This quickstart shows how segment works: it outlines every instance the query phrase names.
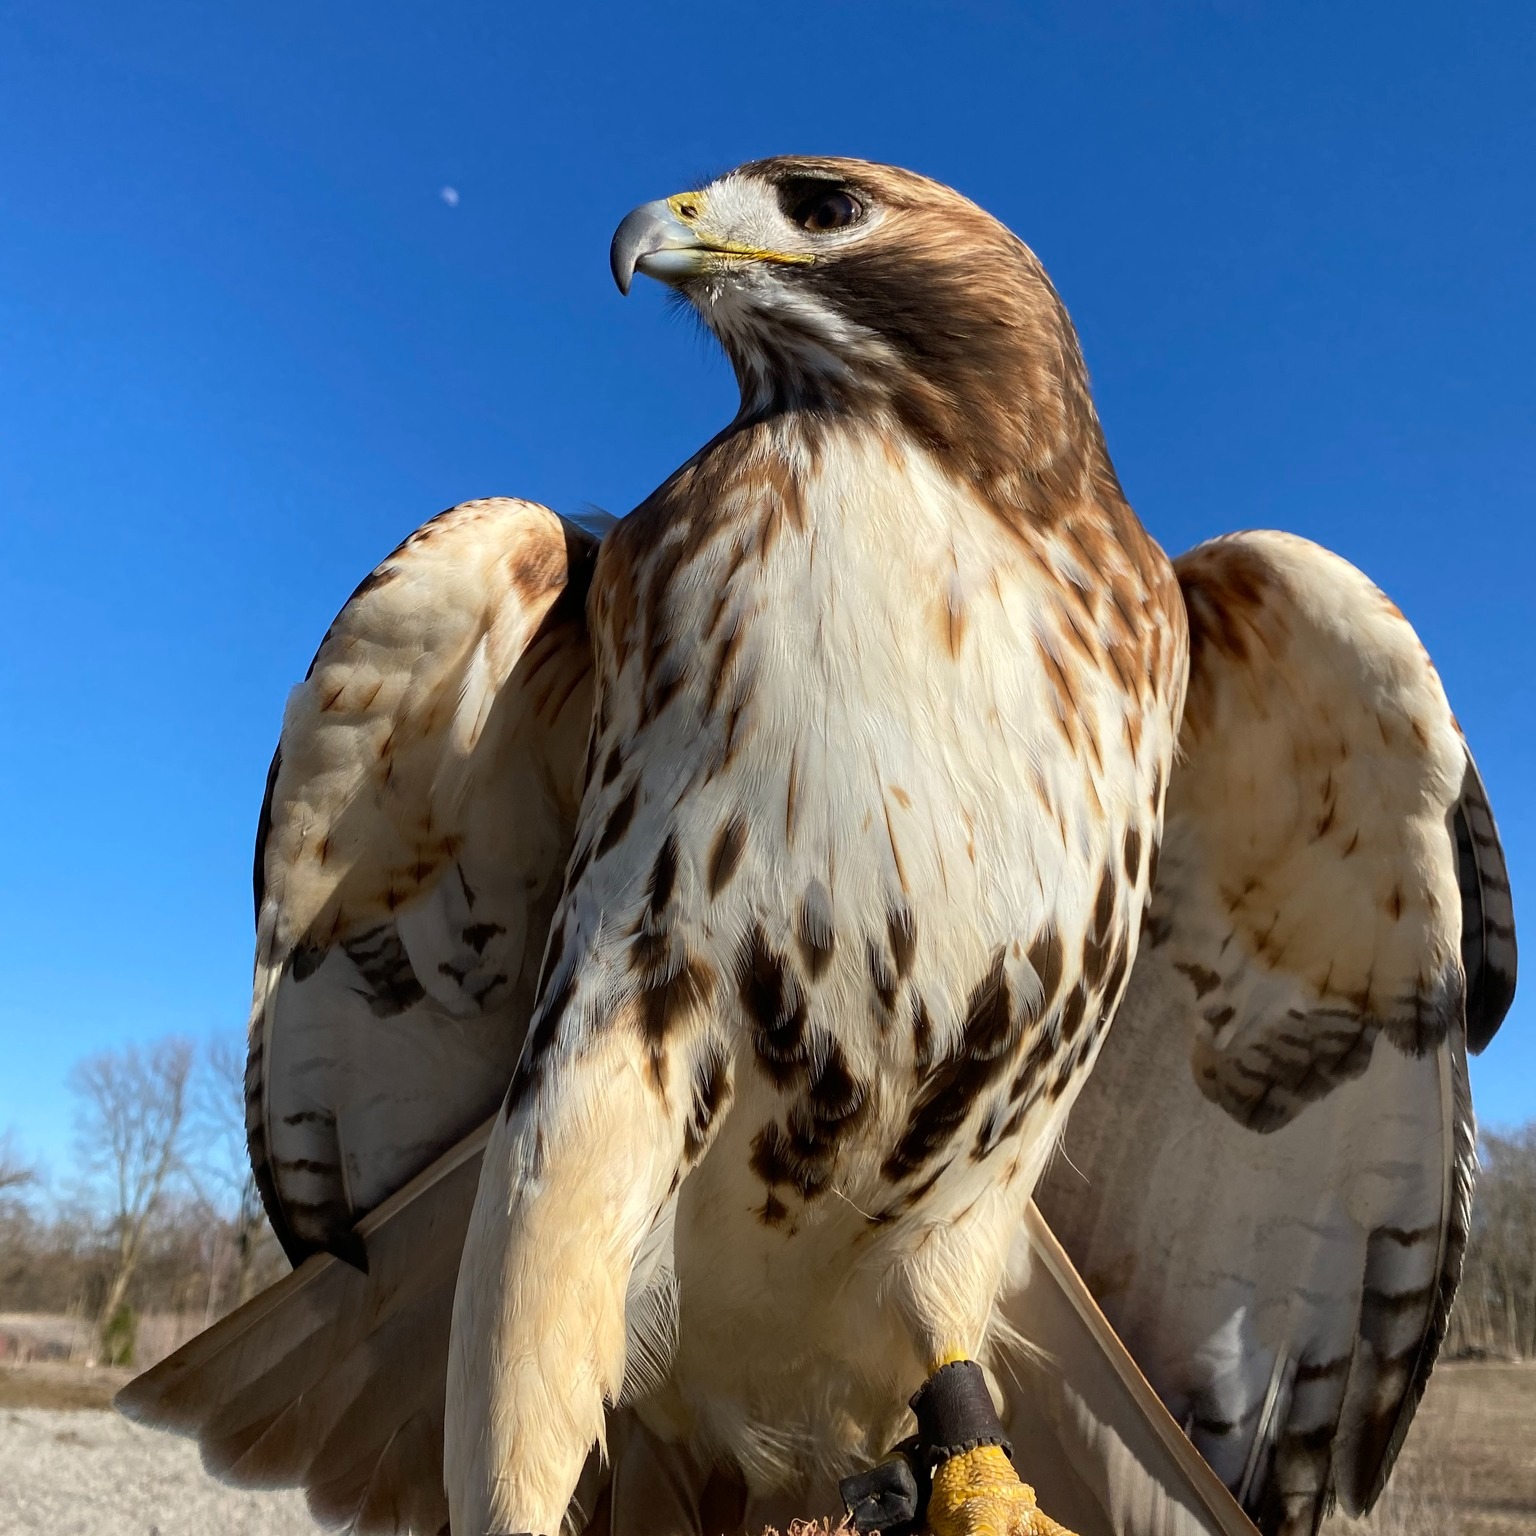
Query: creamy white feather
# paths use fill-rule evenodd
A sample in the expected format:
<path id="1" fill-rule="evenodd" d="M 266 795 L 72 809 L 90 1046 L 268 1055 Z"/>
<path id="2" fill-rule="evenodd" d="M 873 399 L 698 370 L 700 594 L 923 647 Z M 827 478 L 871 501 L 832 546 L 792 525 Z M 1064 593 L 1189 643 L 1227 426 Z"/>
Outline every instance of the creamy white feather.
<path id="1" fill-rule="evenodd" d="M 591 707 L 590 660 L 582 605 L 597 541 L 534 503 L 501 499 L 467 503 L 425 524 L 364 581 L 327 633 L 308 676 L 290 698 L 268 788 L 257 849 L 257 950 L 248 1078 L 248 1121 L 255 1167 L 273 1222 L 295 1262 L 319 1246 L 368 1262 L 350 1234 L 353 1224 L 490 1113 L 500 1101 L 522 1043 L 548 924 L 571 838 Z"/>

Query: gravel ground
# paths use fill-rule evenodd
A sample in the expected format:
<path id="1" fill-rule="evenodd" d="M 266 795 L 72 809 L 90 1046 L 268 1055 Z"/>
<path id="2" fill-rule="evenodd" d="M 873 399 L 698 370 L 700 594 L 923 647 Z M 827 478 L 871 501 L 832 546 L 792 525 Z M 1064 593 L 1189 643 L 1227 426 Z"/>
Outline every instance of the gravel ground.
<path id="1" fill-rule="evenodd" d="M 300 1493 L 249 1493 L 226 1488 L 204 1474 L 193 1442 L 135 1426 L 112 1412 L 0 1407 L 0 1536 L 239 1536 L 315 1536 L 321 1529 L 309 1518 Z"/>
<path id="2" fill-rule="evenodd" d="M 0 1371 L 0 1536 L 320 1536 L 298 1492 L 251 1494 L 226 1488 L 203 1473 L 194 1443 L 137 1427 L 103 1407 L 125 1373 L 38 1366 Z M 1323 1536 L 1536 1536 L 1536 1365 L 1443 1365 L 1435 1374 L 1392 1485 L 1373 1519 L 1360 1524 L 1337 1516 L 1326 1525 Z"/>

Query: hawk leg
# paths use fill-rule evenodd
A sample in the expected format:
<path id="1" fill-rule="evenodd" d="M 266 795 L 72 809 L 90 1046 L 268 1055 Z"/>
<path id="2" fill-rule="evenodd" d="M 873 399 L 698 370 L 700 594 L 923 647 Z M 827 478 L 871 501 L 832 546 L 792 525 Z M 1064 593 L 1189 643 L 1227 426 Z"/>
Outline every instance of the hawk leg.
<path id="1" fill-rule="evenodd" d="M 844 1482 L 842 1491 L 857 1531 L 883 1530 L 890 1536 L 913 1536 L 921 1530 L 932 1536 L 1073 1536 L 1038 1508 L 1033 1489 L 1019 1478 L 1011 1460 L 1011 1448 L 990 1397 L 981 1368 L 975 1361 L 957 1357 L 940 1365 L 910 1401 L 918 1422 L 918 1434 L 899 1448 L 903 1458 Z"/>
<path id="2" fill-rule="evenodd" d="M 487 1143 L 455 1295 L 448 1365 L 444 1452 L 451 1530 L 464 1536 L 509 1533 L 560 1533 L 589 1453 L 604 1431 L 604 1404 L 618 1399 L 626 1365 L 626 1294 L 640 1246 L 664 1210 L 681 1167 L 694 1094 L 661 1094 L 642 1032 L 606 1019 L 578 1034 L 571 1009 L 540 1056 L 525 1059 Z M 671 1069 L 684 1084 L 692 1081 L 694 1066 L 677 1040 L 672 1041 Z M 557 1074 L 548 1063 L 557 1051 L 565 1052 Z"/>

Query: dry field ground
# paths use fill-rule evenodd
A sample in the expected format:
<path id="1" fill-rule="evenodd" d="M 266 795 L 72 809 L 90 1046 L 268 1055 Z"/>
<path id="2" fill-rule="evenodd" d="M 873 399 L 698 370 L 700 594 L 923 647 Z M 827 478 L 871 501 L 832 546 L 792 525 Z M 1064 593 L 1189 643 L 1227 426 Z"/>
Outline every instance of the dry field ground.
<path id="1" fill-rule="evenodd" d="M 1536 1363 L 1523 1365 L 1458 1363 L 1441 1365 L 1435 1372 L 1393 1479 L 1378 1508 L 1365 1523 L 1336 1517 L 1325 1526 L 1324 1536 L 1456 1536 L 1536 1536 Z"/>
<path id="2" fill-rule="evenodd" d="M 0 1367 L 0 1536 L 317 1536 L 298 1494 L 238 1494 L 203 1475 L 192 1444 L 137 1428 L 104 1409 L 125 1374 L 60 1366 Z M 1457 1364 L 1437 1370 L 1398 1471 L 1377 1513 L 1363 1526 L 1336 1516 L 1324 1530 L 1329 1536 L 1536 1536 L 1536 1365 Z"/>

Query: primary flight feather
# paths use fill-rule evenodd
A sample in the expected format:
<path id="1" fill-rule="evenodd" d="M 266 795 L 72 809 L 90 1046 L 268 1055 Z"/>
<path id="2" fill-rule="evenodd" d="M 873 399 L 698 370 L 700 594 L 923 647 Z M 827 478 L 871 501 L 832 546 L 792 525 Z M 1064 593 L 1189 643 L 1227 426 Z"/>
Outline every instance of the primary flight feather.
<path id="1" fill-rule="evenodd" d="M 1466 971 L 1475 965 L 1489 1034 L 1513 981 L 1513 932 L 1493 825 L 1429 664 L 1368 583 L 1310 545 L 1256 535 L 1170 564 L 1130 511 L 1109 461 L 1072 325 L 1033 254 L 994 219 L 934 181 L 861 161 L 790 158 L 760 162 L 630 215 L 613 242 L 620 288 L 639 270 L 678 289 L 722 342 L 742 389 L 737 418 L 601 541 L 527 502 L 472 502 L 429 523 L 353 595 L 289 707 L 258 846 L 258 963 L 250 1080 L 253 1161 L 297 1275 L 128 1390 L 129 1411 L 198 1433 L 219 1471 L 308 1486 L 317 1509 L 369 1531 L 712 1530 L 839 1507 L 838 1480 L 881 1459 L 917 1417 L 916 1488 L 933 1532 L 1052 1531 L 1008 1456 L 1080 1530 L 1240 1531 L 1245 1520 L 1151 1394 L 1027 1205 L 1120 1005 L 1174 1022 L 1123 1031 L 1171 1080 L 1118 1066 L 1121 1029 L 1069 1135 L 1102 1150 L 1086 1194 L 1052 1184 L 1051 1214 L 1105 1305 L 1221 1480 L 1268 1526 L 1311 1529 L 1336 1487 L 1353 1506 L 1374 1497 L 1439 1335 L 1464 1221 L 1470 1122 L 1456 1090 Z M 1445 1139 L 1440 1201 L 1410 1198 L 1437 1276 L 1412 1370 L 1375 1371 L 1324 1427 L 1362 1448 L 1298 1474 L 1282 1426 L 1316 1429 L 1293 1367 L 1306 1350 L 1243 1333 L 1243 1297 L 1148 1290 L 1150 1236 L 1135 1211 L 1185 1196 L 1115 1159 L 1115 1120 L 1140 1114 L 1171 1143 L 1207 1110 L 1257 1141 L 1401 1057 L 1448 1087 L 1351 1109 L 1365 1133 L 1312 1157 L 1289 1191 L 1367 1180 L 1396 1116 Z M 1263 1425 L 1234 1450 L 1200 1417 L 1218 1389 L 1178 1375 L 1222 1328 Z M 1317 1327 L 1342 1342 L 1378 1278 L 1345 1235 L 1335 1306 Z M 1367 852 L 1316 857 L 1271 799 L 1288 793 Z M 1401 788 L 1365 805 L 1355 774 L 1313 783 L 1336 744 Z M 1223 1241 L 1237 1271 L 1258 1262 L 1252 1227 L 1216 1215 L 1189 1251 Z M 1327 909 L 1365 910 L 1377 934 L 1344 945 Z M 1308 584 L 1341 596 L 1320 625 Z M 1110 1283 L 1129 1264 L 1136 1308 Z"/>

